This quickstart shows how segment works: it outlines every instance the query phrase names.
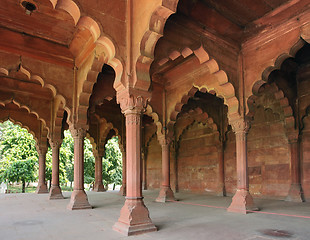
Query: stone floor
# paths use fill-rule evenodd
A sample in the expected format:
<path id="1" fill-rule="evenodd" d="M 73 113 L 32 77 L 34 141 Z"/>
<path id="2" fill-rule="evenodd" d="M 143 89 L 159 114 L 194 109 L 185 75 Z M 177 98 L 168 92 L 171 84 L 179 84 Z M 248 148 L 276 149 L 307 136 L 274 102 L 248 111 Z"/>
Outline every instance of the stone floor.
<path id="1" fill-rule="evenodd" d="M 230 197 L 218 197 L 185 193 L 177 193 L 178 202 L 160 203 L 154 202 L 157 192 L 153 191 L 144 191 L 145 201 L 152 219 L 160 231 L 131 237 L 129 239 L 189 239 L 198 240 L 202 239 L 219 240 L 254 240 L 287 239 L 310 240 L 310 203 L 294 203 L 271 200 L 256 200 L 257 205 L 261 208 L 261 212 L 244 215 L 225 212 L 231 201 Z M 89 201 L 94 208 L 90 210 L 69 211 L 65 208 L 69 202 L 70 193 L 64 192 L 65 200 L 47 200 L 47 195 L 25 194 L 0 194 L 0 240 L 45 240 L 56 239 L 77 240 L 128 239 L 111 229 L 118 218 L 120 210 L 125 199 L 114 192 L 97 193 L 88 191 Z"/>

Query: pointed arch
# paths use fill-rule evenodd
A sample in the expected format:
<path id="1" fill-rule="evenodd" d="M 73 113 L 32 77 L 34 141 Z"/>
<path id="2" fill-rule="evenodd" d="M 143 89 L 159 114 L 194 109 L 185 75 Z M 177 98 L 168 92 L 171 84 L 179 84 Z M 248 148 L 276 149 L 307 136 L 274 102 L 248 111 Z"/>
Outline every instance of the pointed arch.
<path id="1" fill-rule="evenodd" d="M 164 29 L 166 22 L 170 15 L 176 12 L 179 0 L 163 0 L 161 6 L 157 7 L 152 14 L 150 19 L 149 26 L 148 30 L 144 34 L 140 43 L 140 55 L 138 58 L 136 65 L 136 70 L 137 78 L 134 86 L 147 91 L 150 85 L 151 81 L 149 73 L 150 67 L 154 59 L 154 53 L 155 47 L 158 41 L 163 35 Z"/>
<path id="2" fill-rule="evenodd" d="M 43 136 L 43 135 L 47 135 L 48 129 L 44 122 L 40 119 L 36 113 L 30 111 L 29 108 L 22 106 L 19 104 L 13 101 L 13 102 L 0 103 L 0 120 L 2 122 L 9 120 L 25 128 L 32 134 L 38 144 Z M 1 109 L 2 105 L 3 109 Z"/>
<path id="3" fill-rule="evenodd" d="M 261 104 L 265 109 L 270 108 L 274 113 L 278 113 L 282 118 L 285 124 L 285 127 L 287 131 L 294 130 L 295 126 L 295 118 L 293 114 L 293 110 L 289 103 L 288 99 L 285 96 L 282 90 L 281 90 L 277 87 L 276 83 L 271 83 L 273 84 L 266 84 L 264 85 L 265 89 L 269 90 L 269 91 L 273 97 L 275 104 L 269 103 L 267 106 L 266 103 L 262 104 Z M 253 95 L 248 99 L 248 103 L 249 111 L 247 117 L 250 119 L 252 119 L 254 115 L 254 109 L 260 104 L 257 104 L 259 97 L 258 95 Z"/>
<path id="4" fill-rule="evenodd" d="M 163 126 L 159 118 L 158 114 L 154 111 L 153 110 L 152 106 L 148 103 L 148 105 L 147 105 L 145 114 L 149 116 L 153 119 L 154 123 L 156 126 L 156 132 L 158 136 L 160 136 L 164 134 L 163 131 Z"/>
<path id="5" fill-rule="evenodd" d="M 248 105 L 251 104 L 252 99 L 253 99 L 252 95 L 257 95 L 259 90 L 262 85 L 268 82 L 269 77 L 272 72 L 276 70 L 280 70 L 281 66 L 282 66 L 283 62 L 289 58 L 294 58 L 297 52 L 305 45 L 305 41 L 303 39 L 299 39 L 291 48 L 289 52 L 290 53 L 283 53 L 280 55 L 278 57 L 275 61 L 274 65 L 267 67 L 262 73 L 261 79 L 254 82 L 253 83 L 250 88 L 252 92 L 252 94 L 248 94 L 249 97 L 245 99 L 248 104 L 247 103 L 247 107 L 246 115 L 247 113 L 248 115 L 249 109 Z"/>
<path id="6" fill-rule="evenodd" d="M 211 117 L 205 112 L 200 108 L 199 107 L 192 110 L 184 114 L 186 124 L 176 128 L 175 137 L 177 142 L 179 142 L 181 137 L 187 129 L 195 123 L 195 122 L 200 123 L 204 125 L 209 127 L 213 131 L 218 131 L 218 127 L 217 126 L 214 122 L 213 118 Z"/>
<path id="7" fill-rule="evenodd" d="M 81 77 L 82 80 L 81 85 L 81 90 L 79 94 L 79 98 L 78 115 L 80 123 L 83 127 L 87 125 L 87 112 L 89 104 L 89 100 L 92 93 L 93 87 L 97 80 L 98 75 L 102 70 L 104 64 L 107 64 L 113 68 L 115 72 L 115 80 L 114 84 L 121 79 L 123 71 L 123 67 L 121 61 L 115 57 L 115 46 L 111 40 L 107 37 L 100 37 L 96 42 L 95 52 L 90 69 L 86 74 L 86 77 Z"/>
<path id="8" fill-rule="evenodd" d="M 170 113 L 168 127 L 174 125 L 176 118 L 179 112 L 181 112 L 182 106 L 188 102 L 189 98 L 194 96 L 197 91 L 207 92 L 216 95 L 224 100 L 224 104 L 228 106 L 228 116 L 229 122 L 239 117 L 239 102 L 235 95 L 235 91 L 233 85 L 229 81 L 227 75 L 223 70 L 219 69 L 219 66 L 215 59 L 210 59 L 209 55 L 203 47 L 201 46 L 194 50 L 189 48 L 185 48 L 177 54 L 175 51 L 169 54 L 169 58 L 165 59 L 160 64 L 164 64 L 170 61 L 174 61 L 176 56 L 181 56 L 185 59 L 190 63 L 199 68 L 197 71 L 193 72 L 190 69 L 187 73 L 186 71 L 183 76 L 177 76 L 179 81 L 183 80 L 186 81 L 192 85 L 188 91 L 184 93 L 181 99 L 176 99 L 177 102 L 175 103 L 173 111 Z M 169 76 L 165 76 L 165 77 L 169 78 Z"/>

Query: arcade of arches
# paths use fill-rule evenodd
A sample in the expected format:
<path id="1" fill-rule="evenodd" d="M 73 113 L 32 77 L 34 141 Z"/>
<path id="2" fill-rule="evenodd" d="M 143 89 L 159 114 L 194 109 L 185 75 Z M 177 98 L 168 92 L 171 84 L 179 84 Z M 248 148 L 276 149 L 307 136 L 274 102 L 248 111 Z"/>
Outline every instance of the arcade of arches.
<path id="1" fill-rule="evenodd" d="M 64 130 L 69 128 L 74 138 L 74 189 L 68 209 L 91 208 L 83 185 L 83 140 L 85 136 L 91 140 L 96 161 L 95 173 L 96 179 L 94 191 L 103 191 L 101 169 L 105 143 L 113 136 L 118 136 L 124 159 L 124 171 L 122 191 L 127 198 L 113 229 L 127 235 L 137 234 L 156 230 L 142 196 L 142 189 L 159 189 L 159 194 L 156 201 L 165 202 L 174 199 L 174 192 L 185 190 L 223 196 L 227 195 L 234 196 L 228 211 L 242 213 L 259 208 L 255 203 L 255 198 L 270 198 L 301 202 L 310 200 L 310 5 L 308 0 L 259 0 L 255 1 L 171 0 L 112 0 L 3 0 L 0 9 L 0 118 L 2 122 L 9 118 L 19 122 L 34 134 L 39 155 L 40 172 L 38 193 L 47 193 L 44 166 L 47 145 L 52 147 L 52 185 L 49 191 L 49 199 L 63 198 L 59 183 L 59 150 Z"/>

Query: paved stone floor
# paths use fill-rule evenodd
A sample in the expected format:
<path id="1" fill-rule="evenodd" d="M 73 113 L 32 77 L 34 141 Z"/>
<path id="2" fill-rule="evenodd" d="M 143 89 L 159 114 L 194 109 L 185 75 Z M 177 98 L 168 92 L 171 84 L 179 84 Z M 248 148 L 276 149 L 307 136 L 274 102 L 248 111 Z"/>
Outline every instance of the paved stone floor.
<path id="1" fill-rule="evenodd" d="M 254 240 L 287 239 L 310 240 L 310 203 L 292 203 L 283 201 L 267 200 L 256 200 L 257 205 L 261 208 L 261 212 L 244 215 L 225 212 L 231 201 L 231 197 L 218 197 L 185 193 L 177 193 L 178 202 L 162 203 L 154 202 L 157 192 L 153 191 L 144 191 L 145 201 L 152 219 L 160 231 L 131 237 L 129 239 L 179 239 L 188 239 L 197 240 L 201 239 L 214 240 Z M 0 240 L 47 240 L 51 239 L 64 240 L 78 240 L 82 239 L 91 240 L 128 239 L 111 229 L 113 225 L 119 216 L 119 212 L 125 199 L 114 192 L 97 193 L 88 191 L 89 201 L 94 208 L 90 210 L 69 211 L 65 208 L 69 202 L 70 193 L 64 192 L 64 200 L 47 200 L 47 195 L 25 194 L 0 194 Z"/>

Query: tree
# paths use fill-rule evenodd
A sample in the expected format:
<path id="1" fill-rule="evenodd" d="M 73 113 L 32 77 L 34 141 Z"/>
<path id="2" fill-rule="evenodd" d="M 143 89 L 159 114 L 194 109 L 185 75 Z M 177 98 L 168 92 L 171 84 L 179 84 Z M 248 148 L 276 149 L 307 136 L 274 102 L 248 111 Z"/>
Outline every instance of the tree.
<path id="1" fill-rule="evenodd" d="M 25 192 L 25 186 L 26 182 L 30 182 L 35 180 L 37 176 L 36 176 L 38 161 L 38 154 L 35 147 L 35 141 L 32 136 L 27 130 L 20 127 L 21 126 L 15 125 L 11 121 L 7 121 L 1 124 L 0 152 L 1 159 L 0 164 L 0 182 L 22 182 L 22 192 Z"/>
<path id="2" fill-rule="evenodd" d="M 103 173 L 102 171 L 103 177 L 104 182 L 105 180 L 105 185 L 108 184 L 114 183 L 114 187 L 116 183 L 117 184 L 121 184 L 122 182 L 122 154 L 119 148 L 118 142 L 118 138 L 117 137 L 113 137 L 113 138 L 109 140 L 105 146 L 105 155 L 103 161 Z"/>
<path id="3" fill-rule="evenodd" d="M 64 138 L 61 146 L 59 155 L 60 161 L 59 167 L 60 183 L 65 184 L 63 183 L 70 182 L 71 184 L 71 188 L 74 180 L 74 140 L 69 130 L 64 130 Z M 92 183 L 94 180 L 94 168 L 95 160 L 92 151 L 92 147 L 89 140 L 85 138 L 84 143 L 84 179 L 85 183 Z M 51 181 L 52 165 L 52 153 L 50 147 L 47 154 L 46 169 L 46 178 Z"/>
<path id="4" fill-rule="evenodd" d="M 92 146 L 89 140 L 85 138 L 84 143 L 84 179 L 85 183 L 90 184 L 94 182 L 95 178 L 94 174 L 95 164 L 95 159 L 93 155 L 92 148 Z"/>

